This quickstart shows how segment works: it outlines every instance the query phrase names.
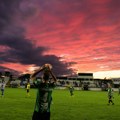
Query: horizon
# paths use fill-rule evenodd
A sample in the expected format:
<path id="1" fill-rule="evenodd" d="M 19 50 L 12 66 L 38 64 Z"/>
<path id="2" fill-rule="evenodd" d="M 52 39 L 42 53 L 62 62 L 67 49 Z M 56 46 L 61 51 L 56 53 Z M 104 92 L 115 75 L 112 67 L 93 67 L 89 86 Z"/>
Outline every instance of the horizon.
<path id="1" fill-rule="evenodd" d="M 94 72 L 96 73 L 88 72 L 83 72 L 86 73 L 92 73 L 93 74 L 93 78 L 96 79 L 107 79 L 120 78 L 120 76 L 117 71 L 111 71 L 113 72 L 109 71 L 104 71 L 106 72 L 100 71 L 102 72 Z M 21 73 L 16 73 L 16 74 L 14 73 L 18 71 L 11 71 L 7 69 L 8 70 L 4 70 L 0 71 L 1 72 L 3 73 L 7 71 L 8 72 L 12 73 L 13 76 L 16 75 L 18 76 L 26 74 L 31 74 L 32 72 L 33 71 Z M 78 72 L 75 76 L 71 76 L 73 75 L 69 76 L 66 75 L 64 76 L 65 75 L 57 76 L 56 77 L 77 77 L 79 73 Z M 82 73 L 81 71 L 80 73 Z"/>

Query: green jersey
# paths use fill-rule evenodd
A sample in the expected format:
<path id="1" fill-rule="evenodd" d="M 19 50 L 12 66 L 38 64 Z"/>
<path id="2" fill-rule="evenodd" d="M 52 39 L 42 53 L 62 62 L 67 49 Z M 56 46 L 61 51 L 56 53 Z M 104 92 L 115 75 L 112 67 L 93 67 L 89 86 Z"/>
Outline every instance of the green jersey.
<path id="1" fill-rule="evenodd" d="M 118 89 L 119 93 L 120 91 L 120 86 Z"/>
<path id="2" fill-rule="evenodd" d="M 108 96 L 113 96 L 113 89 L 112 88 L 108 88 Z"/>
<path id="3" fill-rule="evenodd" d="M 74 90 L 73 86 L 68 86 L 69 90 L 69 91 L 73 92 Z"/>
<path id="4" fill-rule="evenodd" d="M 36 102 L 35 107 L 35 111 L 43 113 L 41 112 L 50 112 L 50 107 L 52 99 L 52 91 L 55 86 L 55 84 L 53 83 L 46 83 L 38 82 L 39 81 L 35 82 L 35 86 L 36 84 L 38 88 Z"/>

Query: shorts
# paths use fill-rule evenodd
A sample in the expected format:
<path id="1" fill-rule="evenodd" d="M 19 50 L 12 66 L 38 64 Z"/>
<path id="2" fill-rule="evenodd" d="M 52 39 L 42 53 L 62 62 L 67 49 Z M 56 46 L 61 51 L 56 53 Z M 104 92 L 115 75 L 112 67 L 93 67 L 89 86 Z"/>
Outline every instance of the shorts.
<path id="1" fill-rule="evenodd" d="M 109 100 L 113 99 L 112 98 L 112 96 L 109 96 Z"/>
<path id="2" fill-rule="evenodd" d="M 4 89 L 1 89 L 1 93 L 2 91 L 1 95 L 4 95 Z"/>
<path id="3" fill-rule="evenodd" d="M 29 93 L 29 89 L 27 89 L 27 93 Z"/>
<path id="4" fill-rule="evenodd" d="M 40 113 L 41 112 L 34 111 L 32 118 L 32 120 L 50 120 L 50 112 L 46 112 Z"/>

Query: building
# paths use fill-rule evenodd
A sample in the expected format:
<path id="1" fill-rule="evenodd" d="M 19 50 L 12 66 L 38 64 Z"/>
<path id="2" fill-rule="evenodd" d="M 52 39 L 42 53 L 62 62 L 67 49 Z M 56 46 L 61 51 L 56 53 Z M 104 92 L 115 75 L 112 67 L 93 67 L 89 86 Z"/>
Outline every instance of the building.
<path id="1" fill-rule="evenodd" d="M 78 78 L 82 80 L 89 80 L 87 81 L 92 80 L 93 80 L 93 73 L 78 73 Z"/>

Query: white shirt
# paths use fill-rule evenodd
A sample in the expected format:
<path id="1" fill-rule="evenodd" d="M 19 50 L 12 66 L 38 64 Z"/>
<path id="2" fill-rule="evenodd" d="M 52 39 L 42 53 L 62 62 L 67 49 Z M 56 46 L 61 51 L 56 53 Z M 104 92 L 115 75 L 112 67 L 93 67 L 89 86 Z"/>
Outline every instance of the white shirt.
<path id="1" fill-rule="evenodd" d="M 1 89 L 5 89 L 5 83 L 1 83 Z"/>

